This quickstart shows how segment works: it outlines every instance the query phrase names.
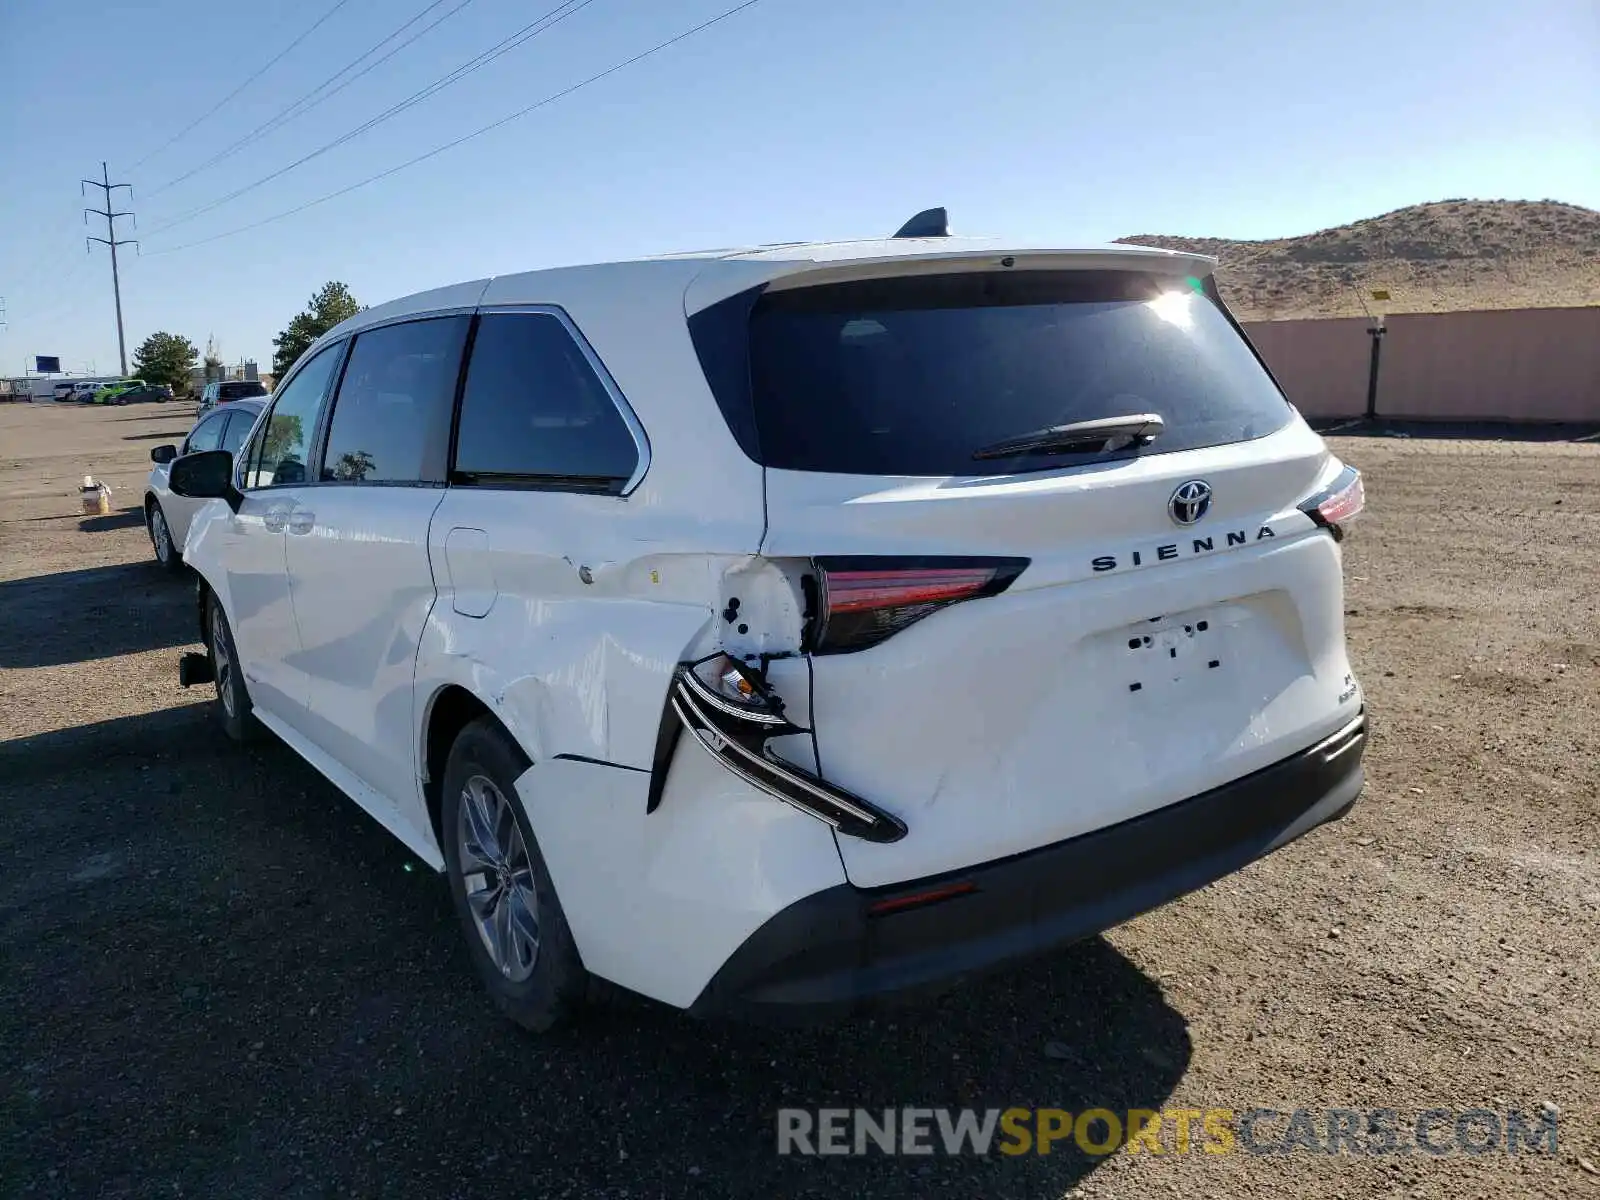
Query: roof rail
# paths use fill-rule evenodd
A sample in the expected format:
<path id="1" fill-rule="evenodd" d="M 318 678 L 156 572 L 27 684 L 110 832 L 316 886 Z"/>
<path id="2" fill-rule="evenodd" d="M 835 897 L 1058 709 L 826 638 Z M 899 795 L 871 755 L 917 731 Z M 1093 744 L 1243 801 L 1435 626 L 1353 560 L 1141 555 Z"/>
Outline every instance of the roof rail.
<path id="1" fill-rule="evenodd" d="M 949 237 L 947 210 L 943 207 L 928 208 L 918 213 L 905 223 L 892 237 L 896 238 Z"/>

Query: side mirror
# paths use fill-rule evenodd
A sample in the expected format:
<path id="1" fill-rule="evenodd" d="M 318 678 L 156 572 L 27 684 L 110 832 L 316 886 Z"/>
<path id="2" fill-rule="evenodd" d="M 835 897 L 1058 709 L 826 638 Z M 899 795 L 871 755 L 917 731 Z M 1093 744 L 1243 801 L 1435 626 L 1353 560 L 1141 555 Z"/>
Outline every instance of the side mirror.
<path id="1" fill-rule="evenodd" d="M 152 448 L 150 452 L 151 462 L 158 464 L 169 463 L 178 457 L 177 448 L 169 443 Z"/>
<path id="2" fill-rule="evenodd" d="M 172 492 L 180 496 L 201 499 L 218 498 L 225 499 L 236 512 L 243 495 L 233 485 L 233 454 L 225 450 L 210 450 L 188 454 L 174 460 L 169 475 L 169 486 Z"/>

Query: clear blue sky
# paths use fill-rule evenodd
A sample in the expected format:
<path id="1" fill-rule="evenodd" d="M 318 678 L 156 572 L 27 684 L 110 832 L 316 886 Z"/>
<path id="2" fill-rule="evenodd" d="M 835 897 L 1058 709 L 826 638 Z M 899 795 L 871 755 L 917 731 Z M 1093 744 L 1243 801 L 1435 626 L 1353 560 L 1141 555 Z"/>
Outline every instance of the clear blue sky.
<path id="1" fill-rule="evenodd" d="M 1261 238 L 1303 232 L 1442 197 L 1556 199 L 1600 208 L 1600 5 L 1591 0 L 1420 0 L 1368 5 L 1256 0 L 766 0 L 695 37 L 452 151 L 293 217 L 191 249 L 157 254 L 257 221 L 382 170 L 591 75 L 731 6 L 736 0 L 596 0 L 561 24 L 387 123 L 228 203 L 162 233 L 163 224 L 267 174 L 352 128 L 531 21 L 557 1 L 477 0 L 324 104 L 175 187 L 157 190 L 294 101 L 425 6 L 427 0 L 347 0 L 322 26 L 231 101 L 165 149 L 153 152 L 326 14 L 335 0 L 284 0 L 276 6 L 200 0 L 8 0 L 0 6 L 0 286 L 10 327 L 0 334 L 0 373 L 17 374 L 34 353 L 59 354 L 69 369 L 117 369 L 106 250 L 85 250 L 79 184 L 108 159 L 114 180 L 131 180 L 143 257 L 125 256 L 123 291 L 129 350 L 157 328 L 218 340 L 225 359 L 270 361 L 272 338 L 324 280 L 340 278 L 367 304 L 448 282 L 551 265 L 708 246 L 884 234 L 921 206 L 947 204 L 956 230 L 1062 244 L 1145 232 Z"/>

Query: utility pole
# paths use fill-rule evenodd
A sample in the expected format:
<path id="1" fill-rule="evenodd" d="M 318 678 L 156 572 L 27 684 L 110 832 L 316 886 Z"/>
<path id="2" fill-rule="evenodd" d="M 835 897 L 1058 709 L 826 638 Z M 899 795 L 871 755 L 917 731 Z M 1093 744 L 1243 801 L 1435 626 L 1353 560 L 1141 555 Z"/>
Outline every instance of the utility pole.
<path id="1" fill-rule="evenodd" d="M 1377 418 L 1377 403 L 1382 341 L 1387 332 L 1382 316 L 1379 316 L 1374 324 L 1366 330 L 1371 340 L 1368 383 L 1365 412 L 1365 420 L 1374 422 Z"/>
<path id="2" fill-rule="evenodd" d="M 102 209 L 84 209 L 85 224 L 88 214 L 92 212 L 105 218 L 107 222 L 108 238 L 86 237 L 86 250 L 91 249 L 87 243 L 98 242 L 107 245 L 110 249 L 121 375 L 126 378 L 128 372 L 120 294 L 120 284 L 117 257 L 118 245 L 138 244 L 136 239 L 117 240 L 114 222 L 117 217 L 132 216 L 132 212 L 115 212 L 111 203 L 112 193 L 116 188 L 128 188 L 131 196 L 131 185 L 126 183 L 111 184 L 107 164 L 102 162 L 102 181 L 81 180 L 83 186 L 93 186 L 102 189 L 106 207 Z"/>

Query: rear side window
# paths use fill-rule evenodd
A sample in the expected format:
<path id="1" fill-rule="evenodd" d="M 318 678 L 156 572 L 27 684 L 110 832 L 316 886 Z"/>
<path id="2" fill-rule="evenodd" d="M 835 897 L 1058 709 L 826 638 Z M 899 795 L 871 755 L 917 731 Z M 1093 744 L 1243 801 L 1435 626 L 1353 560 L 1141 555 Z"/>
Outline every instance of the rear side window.
<path id="1" fill-rule="evenodd" d="M 343 342 L 322 350 L 295 373 L 278 395 L 251 450 L 245 476 L 245 488 L 303 484 L 307 482 L 307 462 L 331 376 L 343 353 Z"/>
<path id="2" fill-rule="evenodd" d="M 553 314 L 501 313 L 482 315 L 473 343 L 458 425 L 453 481 L 484 484 L 502 482 L 618 493 L 639 465 L 639 450 L 612 396 L 563 322 Z"/>
<path id="3" fill-rule="evenodd" d="M 357 335 L 335 399 L 320 476 L 324 482 L 409 483 L 443 481 L 451 411 L 469 319 L 467 315 L 414 321 L 377 328 Z"/>
<path id="4" fill-rule="evenodd" d="M 258 412 L 253 410 L 233 410 L 228 418 L 228 424 L 218 448 L 237 454 L 240 447 L 252 428 Z"/>
<path id="5" fill-rule="evenodd" d="M 1228 317 L 1196 280 L 1123 271 L 1007 271 L 863 281 L 771 292 L 748 304 L 747 372 L 727 369 L 729 332 L 698 316 L 690 325 L 708 377 L 740 443 L 767 467 L 805 471 L 924 476 L 994 475 L 1230 443 L 1264 436 L 1288 424 L 1293 412 Z M 1104 453 L 1098 449 L 975 461 L 973 452 L 998 442 L 1071 422 L 1144 413 L 1160 414 L 1166 429 L 1149 447 Z M 747 395 L 730 396 L 729 380 L 746 380 Z M 724 305 L 723 323 L 743 318 L 737 305 Z"/>
<path id="6" fill-rule="evenodd" d="M 225 417 L 209 417 L 197 424 L 188 436 L 183 453 L 190 453 L 218 449 L 224 431 Z"/>

